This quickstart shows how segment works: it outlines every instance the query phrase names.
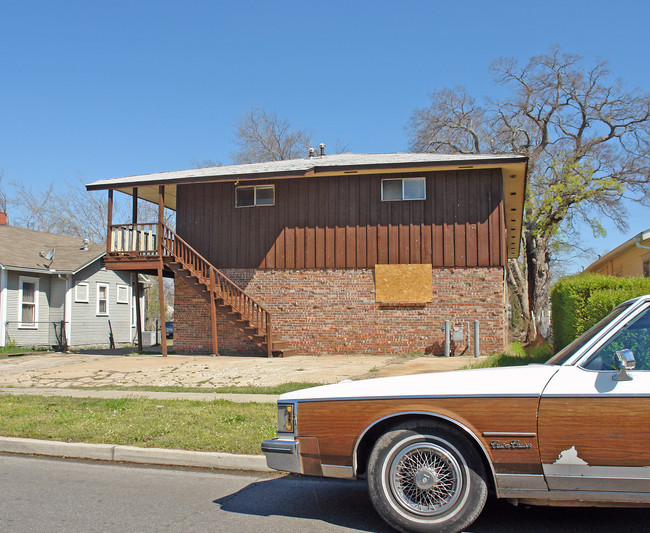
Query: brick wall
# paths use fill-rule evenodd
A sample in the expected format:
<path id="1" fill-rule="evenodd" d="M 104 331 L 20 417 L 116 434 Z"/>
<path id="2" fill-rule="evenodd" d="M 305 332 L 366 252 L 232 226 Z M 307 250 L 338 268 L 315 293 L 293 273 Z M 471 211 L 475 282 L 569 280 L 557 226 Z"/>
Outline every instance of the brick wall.
<path id="1" fill-rule="evenodd" d="M 333 354 L 407 354 L 413 352 L 442 353 L 444 349 L 444 333 L 440 330 L 446 319 L 457 325 L 468 320 L 473 343 L 473 322 L 476 318 L 480 324 L 480 347 L 482 354 L 504 349 L 506 339 L 504 271 L 502 267 L 483 268 L 433 268 L 433 302 L 424 305 L 406 306 L 379 304 L 375 302 L 374 269 L 285 270 L 223 269 L 223 273 L 266 307 L 272 313 L 276 334 L 285 341 L 290 341 L 300 354 L 310 355 Z M 177 278 L 175 301 L 175 327 L 174 348 L 179 352 L 209 353 L 211 349 L 210 309 L 208 303 L 182 281 Z M 261 350 L 220 313 L 218 325 L 219 354 L 264 354 Z M 468 348 L 466 342 L 451 343 L 453 352 L 458 355 Z"/>

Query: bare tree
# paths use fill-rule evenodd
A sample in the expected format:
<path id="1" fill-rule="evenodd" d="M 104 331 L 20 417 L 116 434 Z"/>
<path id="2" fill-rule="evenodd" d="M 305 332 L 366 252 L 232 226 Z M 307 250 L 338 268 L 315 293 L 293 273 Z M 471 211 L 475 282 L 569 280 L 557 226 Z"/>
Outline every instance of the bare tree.
<path id="1" fill-rule="evenodd" d="M 21 183 L 12 183 L 15 192 L 9 202 L 13 209 L 12 221 L 15 225 L 40 231 L 87 238 L 93 243 L 105 242 L 108 205 L 107 199 L 102 193 L 89 193 L 84 190 L 81 178 L 77 185 L 64 185 L 60 190 L 51 183 L 47 189 L 35 191 Z M 118 218 L 126 215 L 126 210 L 117 203 L 114 210 Z"/>
<path id="2" fill-rule="evenodd" d="M 7 197 L 5 193 L 4 188 L 2 185 L 2 180 L 4 176 L 4 170 L 0 168 L 0 211 L 3 213 L 7 214 Z"/>
<path id="3" fill-rule="evenodd" d="M 257 107 L 255 107 L 242 115 L 234 126 L 235 144 L 240 148 L 232 154 L 233 163 L 238 164 L 285 160 L 305 157 L 309 148 L 311 134 L 305 130 L 292 128 L 288 121 L 279 118 L 274 111 L 269 112 Z"/>
<path id="4" fill-rule="evenodd" d="M 411 149 L 415 151 L 437 151 L 451 153 L 505 152 L 529 156 L 528 184 L 523 232 L 525 256 L 522 262 L 510 260 L 508 266 L 508 282 L 518 299 L 527 322 L 529 339 L 539 333 L 546 337 L 549 331 L 550 267 L 560 231 L 570 235 L 579 221 L 588 222 L 595 234 L 604 233 L 600 220 L 606 216 L 622 229 L 627 226 L 621 200 L 625 198 L 643 202 L 650 200 L 650 95 L 636 91 L 628 91 L 620 81 L 610 81 L 606 63 L 599 61 L 587 67 L 582 57 L 564 53 L 555 48 L 545 54 L 533 57 L 522 67 L 514 59 L 498 59 L 491 67 L 498 84 L 508 91 L 504 98 L 479 105 L 462 89 L 445 89 L 432 95 L 430 107 L 414 111 L 408 126 Z"/>

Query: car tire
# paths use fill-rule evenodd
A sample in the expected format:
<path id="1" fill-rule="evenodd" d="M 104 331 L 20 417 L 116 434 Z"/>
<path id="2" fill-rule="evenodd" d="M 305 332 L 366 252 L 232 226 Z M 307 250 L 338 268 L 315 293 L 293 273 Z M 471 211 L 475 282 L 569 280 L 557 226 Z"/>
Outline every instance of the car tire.
<path id="1" fill-rule="evenodd" d="M 394 427 L 379 438 L 370 455 L 368 465 L 368 490 L 374 506 L 383 519 L 396 529 L 405 532 L 437 532 L 454 533 L 462 530 L 476 520 L 485 505 L 488 493 L 484 464 L 476 449 L 461 431 L 439 422 L 407 422 Z"/>

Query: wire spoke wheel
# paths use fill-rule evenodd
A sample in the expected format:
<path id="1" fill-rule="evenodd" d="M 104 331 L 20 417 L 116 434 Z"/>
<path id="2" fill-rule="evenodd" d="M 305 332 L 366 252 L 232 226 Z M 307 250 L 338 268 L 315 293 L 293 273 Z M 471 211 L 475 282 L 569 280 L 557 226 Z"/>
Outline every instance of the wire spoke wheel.
<path id="1" fill-rule="evenodd" d="M 455 504 L 460 496 L 459 485 L 462 479 L 462 470 L 457 460 L 445 449 L 433 443 L 427 442 L 418 442 L 399 451 L 393 460 L 389 473 L 389 482 L 392 493 L 403 506 L 414 514 L 424 516 L 433 516 L 444 512 Z"/>
<path id="2" fill-rule="evenodd" d="M 475 520 L 481 512 L 487 497 L 486 475 L 480 455 L 463 432 L 446 424 L 430 420 L 424 421 L 415 420 L 401 423 L 389 429 L 376 441 L 368 459 L 368 489 L 373 504 L 380 515 L 392 526 L 401 532 L 436 533 L 458 533 Z"/>

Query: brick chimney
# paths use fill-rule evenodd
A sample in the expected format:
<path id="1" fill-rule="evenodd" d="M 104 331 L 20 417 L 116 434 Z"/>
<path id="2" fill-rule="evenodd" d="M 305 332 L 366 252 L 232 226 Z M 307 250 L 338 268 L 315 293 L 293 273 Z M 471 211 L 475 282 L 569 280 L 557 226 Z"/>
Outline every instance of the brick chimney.
<path id="1" fill-rule="evenodd" d="M 3 212 L 0 212 L 0 225 L 7 225 L 7 214 Z"/>

